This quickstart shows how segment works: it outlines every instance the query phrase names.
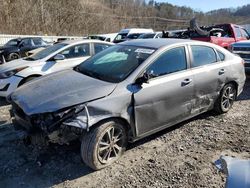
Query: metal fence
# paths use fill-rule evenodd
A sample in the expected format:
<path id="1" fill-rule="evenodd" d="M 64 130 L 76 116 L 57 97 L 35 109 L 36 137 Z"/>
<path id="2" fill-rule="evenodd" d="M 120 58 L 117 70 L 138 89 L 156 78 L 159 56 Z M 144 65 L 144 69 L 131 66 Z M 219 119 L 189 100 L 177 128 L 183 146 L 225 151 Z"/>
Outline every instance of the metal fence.
<path id="1" fill-rule="evenodd" d="M 30 35 L 14 35 L 0 34 L 0 46 L 4 45 L 6 43 L 10 40 L 16 38 L 32 37 L 40 37 L 44 39 L 45 41 L 49 42 L 53 42 L 57 41 L 58 38 L 76 39 L 81 39 L 84 37 L 74 36 L 46 36 Z"/>

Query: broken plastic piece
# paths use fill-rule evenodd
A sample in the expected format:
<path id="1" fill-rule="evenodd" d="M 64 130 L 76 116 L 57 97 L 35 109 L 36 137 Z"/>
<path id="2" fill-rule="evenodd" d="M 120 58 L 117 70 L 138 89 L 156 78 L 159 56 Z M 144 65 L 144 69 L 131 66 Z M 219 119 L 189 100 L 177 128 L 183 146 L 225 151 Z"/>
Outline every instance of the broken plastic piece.
<path id="1" fill-rule="evenodd" d="M 250 160 L 243 160 L 235 158 L 223 156 L 221 156 L 216 162 L 215 160 L 215 164 L 217 168 L 227 175 L 226 188 L 250 188 Z"/>

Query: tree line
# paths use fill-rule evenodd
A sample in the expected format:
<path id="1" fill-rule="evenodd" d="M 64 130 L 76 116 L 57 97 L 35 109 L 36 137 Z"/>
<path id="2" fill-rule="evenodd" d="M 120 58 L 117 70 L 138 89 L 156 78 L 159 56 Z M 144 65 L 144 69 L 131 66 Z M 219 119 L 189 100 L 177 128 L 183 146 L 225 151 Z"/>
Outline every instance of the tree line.
<path id="1" fill-rule="evenodd" d="M 21 0 L 0 0 L 0 33 L 9 34 L 25 34 L 70 35 L 76 35 L 81 36 L 89 34 L 106 33 L 118 32 L 120 29 L 128 27 L 137 27 L 152 28 L 159 31 L 163 30 L 178 29 L 186 29 L 189 25 L 189 20 L 194 17 L 196 17 L 201 25 L 209 25 L 219 23 L 244 23 L 250 18 L 250 5 L 245 6 L 235 9 L 222 9 L 205 13 L 183 6 L 177 6 L 167 3 L 160 3 L 153 0 L 146 1 L 144 0 Z"/>

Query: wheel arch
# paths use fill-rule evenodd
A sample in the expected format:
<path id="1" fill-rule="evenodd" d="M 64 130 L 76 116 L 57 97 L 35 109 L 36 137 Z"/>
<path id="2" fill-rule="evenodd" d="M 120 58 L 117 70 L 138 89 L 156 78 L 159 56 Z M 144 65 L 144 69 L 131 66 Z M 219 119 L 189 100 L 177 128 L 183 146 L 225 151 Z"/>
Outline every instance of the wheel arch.
<path id="1" fill-rule="evenodd" d="M 239 84 L 235 81 L 231 81 L 227 82 L 224 86 L 228 84 L 233 84 L 235 86 L 236 92 L 236 96 L 238 96 L 238 90 Z"/>
<path id="2" fill-rule="evenodd" d="M 90 125 L 90 129 L 92 129 L 98 126 L 100 126 L 100 125 L 109 121 L 117 121 L 123 125 L 126 129 L 129 137 L 130 135 L 130 130 L 132 133 L 132 127 L 128 121 L 128 120 L 122 117 L 115 116 L 113 117 L 108 117 L 101 120 L 97 122 L 91 126 Z"/>
<path id="3" fill-rule="evenodd" d="M 43 75 L 37 74 L 33 74 L 31 75 L 30 75 L 24 78 L 19 82 L 18 87 L 19 87 L 24 84 L 26 80 L 32 77 L 39 77 Z"/>

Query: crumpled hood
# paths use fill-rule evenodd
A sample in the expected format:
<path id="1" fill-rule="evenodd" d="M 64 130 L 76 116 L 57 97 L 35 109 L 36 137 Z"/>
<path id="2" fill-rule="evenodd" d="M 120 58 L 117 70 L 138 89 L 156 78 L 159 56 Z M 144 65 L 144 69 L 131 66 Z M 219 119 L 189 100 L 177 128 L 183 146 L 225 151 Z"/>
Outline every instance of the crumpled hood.
<path id="1" fill-rule="evenodd" d="M 104 97 L 110 94 L 115 88 L 117 84 L 102 81 L 97 79 L 92 78 L 80 73 L 73 70 L 66 70 L 44 76 L 24 85 L 16 90 L 11 96 L 11 100 L 13 101 L 28 115 L 50 112 L 54 112 L 61 109 L 93 100 Z"/>
<path id="2" fill-rule="evenodd" d="M 35 63 L 39 63 L 36 61 L 27 61 L 23 59 L 15 59 L 17 60 L 13 60 L 9 62 L 5 63 L 1 65 L 0 66 L 0 73 L 13 70 L 20 68 L 26 67 L 30 66 Z"/>

